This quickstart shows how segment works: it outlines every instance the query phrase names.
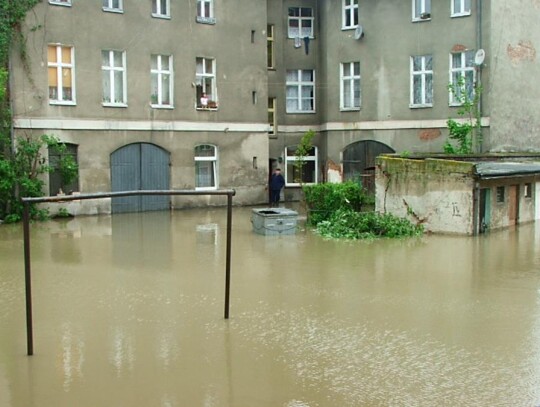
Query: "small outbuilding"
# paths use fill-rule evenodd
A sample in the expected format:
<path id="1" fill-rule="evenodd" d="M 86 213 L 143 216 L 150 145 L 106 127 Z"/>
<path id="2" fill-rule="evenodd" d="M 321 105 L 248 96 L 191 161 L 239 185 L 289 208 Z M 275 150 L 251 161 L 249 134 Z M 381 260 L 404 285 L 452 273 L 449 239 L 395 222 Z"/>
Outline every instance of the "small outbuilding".
<path id="1" fill-rule="evenodd" d="M 540 155 L 492 155 L 469 157 L 411 157 L 405 158 L 398 155 L 382 155 L 377 158 L 375 179 L 376 189 L 376 210 L 407 218 L 417 223 L 422 223 L 427 231 L 438 233 L 446 233 L 472 235 L 534 221 L 540 218 L 540 204 L 537 198 L 540 193 Z"/>

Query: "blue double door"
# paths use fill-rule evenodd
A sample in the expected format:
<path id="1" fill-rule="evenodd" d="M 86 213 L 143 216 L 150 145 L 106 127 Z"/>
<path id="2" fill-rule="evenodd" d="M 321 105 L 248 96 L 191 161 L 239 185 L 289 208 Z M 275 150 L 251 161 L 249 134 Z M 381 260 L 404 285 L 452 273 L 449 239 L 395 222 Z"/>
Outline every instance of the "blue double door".
<path id="1" fill-rule="evenodd" d="M 113 192 L 141 190 L 170 190 L 170 154 L 165 150 L 153 144 L 147 143 L 133 143 L 120 148 L 111 154 L 111 188 Z M 112 213 L 137 212 L 167 210 L 170 206 L 170 196 L 164 195 L 151 195 L 147 196 L 140 196 L 118 197 L 112 199 Z"/>

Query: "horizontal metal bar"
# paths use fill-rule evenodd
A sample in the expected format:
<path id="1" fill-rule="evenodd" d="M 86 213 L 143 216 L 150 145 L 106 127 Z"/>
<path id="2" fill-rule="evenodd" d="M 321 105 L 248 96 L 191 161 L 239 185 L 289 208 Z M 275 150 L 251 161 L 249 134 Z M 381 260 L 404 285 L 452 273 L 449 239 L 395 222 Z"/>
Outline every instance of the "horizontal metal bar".
<path id="1" fill-rule="evenodd" d="M 110 192 L 94 193 L 71 195 L 36 197 L 22 197 L 22 203 L 33 203 L 56 202 L 93 199 L 121 197 L 128 196 L 151 195 L 219 195 L 234 196 L 237 192 L 233 189 L 226 190 L 205 191 L 191 190 L 138 190 L 132 191 Z"/>

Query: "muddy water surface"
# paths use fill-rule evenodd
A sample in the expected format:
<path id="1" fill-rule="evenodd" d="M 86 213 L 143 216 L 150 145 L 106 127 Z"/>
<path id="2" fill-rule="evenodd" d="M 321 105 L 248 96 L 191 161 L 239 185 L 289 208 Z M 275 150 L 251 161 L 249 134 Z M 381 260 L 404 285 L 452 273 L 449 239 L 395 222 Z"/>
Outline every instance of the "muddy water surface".
<path id="1" fill-rule="evenodd" d="M 294 236 L 265 237 L 251 233 L 250 208 L 236 208 L 233 215 L 231 319 L 223 320 L 226 225 L 226 209 L 89 217 L 31 225 L 34 304 L 35 356 L 26 357 L 23 251 L 21 225 L 0 225 L 0 407 L 81 407 L 122 406 L 197 407 L 456 406 L 540 406 L 540 227 L 529 225 L 476 238 L 432 236 L 398 241 L 352 242 L 328 241 L 302 229 Z"/>

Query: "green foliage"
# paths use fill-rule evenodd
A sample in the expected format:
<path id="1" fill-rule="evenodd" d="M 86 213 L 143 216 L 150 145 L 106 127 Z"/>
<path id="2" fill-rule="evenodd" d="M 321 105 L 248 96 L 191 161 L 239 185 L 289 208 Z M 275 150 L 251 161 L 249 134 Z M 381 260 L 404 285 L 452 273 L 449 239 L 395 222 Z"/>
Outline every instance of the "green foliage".
<path id="1" fill-rule="evenodd" d="M 20 197 L 38 197 L 43 196 L 43 181 L 40 176 L 53 170 L 46 162 L 45 158 L 42 154 L 43 148 L 50 148 L 55 149 L 61 153 L 67 148 L 54 136 L 44 135 L 37 139 L 27 136 L 18 138 L 14 152 L 7 157 L 0 156 L 0 218 L 5 218 L 6 222 L 19 221 L 22 217 L 23 206 Z M 58 166 L 64 178 L 62 182 L 72 181 L 78 172 L 78 166 L 70 155 L 61 156 Z M 48 218 L 48 211 L 44 209 L 39 209 L 34 205 L 30 205 L 31 218 L 43 220 Z"/>
<path id="2" fill-rule="evenodd" d="M 360 184 L 352 181 L 341 183 L 324 183 L 305 186 L 303 188 L 308 210 L 308 223 L 311 225 L 316 225 L 321 222 L 329 219 L 335 211 L 345 208 L 355 211 L 360 211 L 363 205 L 369 204 L 370 198 Z"/>
<path id="3" fill-rule="evenodd" d="M 0 0 L 0 61 L 4 67 L 9 55 L 9 50 L 15 35 L 20 32 L 20 24 L 24 19 L 28 11 L 32 9 L 41 0 Z"/>
<path id="4" fill-rule="evenodd" d="M 303 181 L 303 168 L 305 165 L 305 159 L 310 153 L 313 148 L 312 144 L 312 140 L 315 135 L 315 131 L 309 130 L 303 135 L 295 153 L 296 158 L 293 165 L 297 169 L 296 174 L 298 174 L 295 181 L 302 185 Z"/>
<path id="5" fill-rule="evenodd" d="M 451 119 L 446 120 L 449 133 L 449 140 L 446 141 L 443 147 L 444 152 L 448 154 L 471 154 L 475 152 L 481 152 L 482 139 L 481 128 L 481 114 L 479 105 L 482 89 L 479 85 L 475 85 L 472 99 L 469 95 L 464 79 L 460 78 L 456 84 L 450 84 L 448 88 L 460 106 L 457 112 L 460 118 L 465 120 L 458 121 Z"/>
<path id="6" fill-rule="evenodd" d="M 327 220 L 321 222 L 317 225 L 316 232 L 324 237 L 338 239 L 342 238 L 349 239 L 369 239 L 385 237 L 392 238 L 418 236 L 423 233 L 423 227 L 420 225 L 414 225 L 409 220 L 389 214 L 380 214 L 376 212 L 357 212 L 347 208 L 342 208 L 332 213 L 331 217 Z"/>

